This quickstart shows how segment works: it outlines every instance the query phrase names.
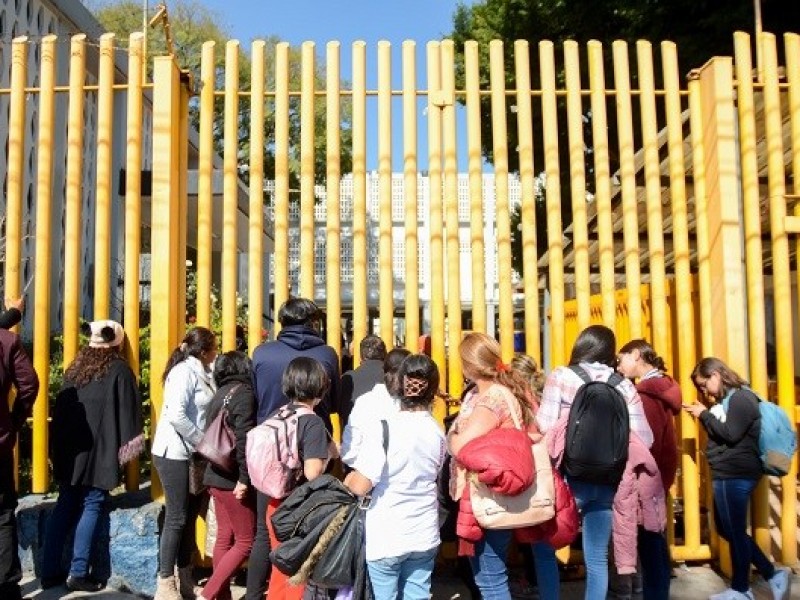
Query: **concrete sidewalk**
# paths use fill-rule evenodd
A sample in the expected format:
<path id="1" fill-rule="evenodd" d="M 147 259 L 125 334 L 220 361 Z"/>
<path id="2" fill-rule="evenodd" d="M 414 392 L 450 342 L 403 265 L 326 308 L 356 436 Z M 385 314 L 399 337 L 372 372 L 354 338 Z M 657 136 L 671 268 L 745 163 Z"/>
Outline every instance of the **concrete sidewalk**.
<path id="1" fill-rule="evenodd" d="M 707 565 L 690 566 L 680 565 L 674 569 L 670 598 L 676 600 L 705 600 L 710 595 L 726 589 L 726 582 L 712 569 Z M 90 598 L 94 600 L 132 600 L 138 596 L 112 590 L 105 590 L 92 594 L 78 592 L 70 593 L 63 587 L 58 587 L 43 591 L 39 588 L 38 580 L 29 578 L 23 581 L 23 593 L 25 598 L 40 600 L 71 600 L 81 598 Z M 459 579 L 448 575 L 435 575 L 432 593 L 432 600 L 470 600 L 469 591 Z M 562 572 L 561 600 L 582 600 L 584 592 L 584 580 L 568 581 Z M 767 585 L 759 581 L 753 584 L 754 595 L 759 600 L 771 600 L 772 596 Z M 795 600 L 800 599 L 800 577 L 794 574 L 791 598 Z M 240 600 L 244 594 L 244 589 L 236 586 L 233 590 L 233 600 Z M 639 600 L 647 600 L 638 595 L 633 598 Z"/>

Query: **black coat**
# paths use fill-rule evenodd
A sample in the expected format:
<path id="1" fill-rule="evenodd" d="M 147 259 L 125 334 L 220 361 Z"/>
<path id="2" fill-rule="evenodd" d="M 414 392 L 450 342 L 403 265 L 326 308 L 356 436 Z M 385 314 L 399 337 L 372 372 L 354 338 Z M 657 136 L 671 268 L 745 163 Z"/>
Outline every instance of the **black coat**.
<path id="1" fill-rule="evenodd" d="M 758 444 L 761 427 L 761 420 L 758 405 L 758 397 L 749 389 L 741 388 L 732 393 L 727 409 L 725 422 L 720 421 L 709 410 L 701 413 L 699 420 L 708 432 L 706 454 L 712 475 L 712 479 L 746 479 L 757 480 L 761 478 L 763 473 Z"/>
<path id="2" fill-rule="evenodd" d="M 103 376 L 79 388 L 69 381 L 65 381 L 64 386 L 57 396 L 53 413 L 52 432 L 52 454 L 55 479 L 61 484 L 81 485 L 110 490 L 119 485 L 120 461 L 120 450 L 141 437 L 143 424 L 140 398 L 135 377 L 127 363 L 121 359 L 115 359 Z"/>
<path id="3" fill-rule="evenodd" d="M 383 360 L 367 359 L 359 367 L 342 375 L 339 410 L 342 428 L 346 424 L 356 400 L 361 396 L 372 390 L 376 384 L 384 382 Z"/>
<path id="4" fill-rule="evenodd" d="M 39 388 L 39 380 L 30 359 L 23 346 L 19 337 L 14 333 L 0 328 L 0 460 L 10 460 L 18 432 L 26 420 L 31 414 Z M 16 394 L 12 408 L 9 404 L 9 397 L 12 387 L 16 389 Z"/>
<path id="5" fill-rule="evenodd" d="M 231 474 L 210 463 L 207 468 L 204 477 L 205 485 L 221 489 L 232 490 L 238 482 L 250 485 L 250 479 L 248 474 L 245 454 L 247 434 L 255 425 L 255 401 L 250 378 L 246 376 L 233 376 L 220 382 L 217 390 L 209 405 L 206 423 L 210 425 L 222 408 L 225 397 L 236 387 L 228 402 L 228 415 L 227 422 L 234 432 L 236 439 L 236 460 L 239 472 Z"/>

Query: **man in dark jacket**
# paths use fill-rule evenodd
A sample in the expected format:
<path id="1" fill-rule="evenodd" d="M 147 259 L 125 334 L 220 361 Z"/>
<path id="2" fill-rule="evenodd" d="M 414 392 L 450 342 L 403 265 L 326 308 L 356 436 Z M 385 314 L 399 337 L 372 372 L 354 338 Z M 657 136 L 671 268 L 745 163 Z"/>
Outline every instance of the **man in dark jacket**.
<path id="1" fill-rule="evenodd" d="M 376 384 L 384 382 L 384 376 L 383 363 L 387 355 L 386 345 L 378 335 L 368 335 L 360 342 L 360 349 L 361 363 L 359 367 L 342 375 L 340 394 L 339 411 L 342 428 L 346 425 L 355 402 L 359 397 L 370 391 Z"/>
<path id="2" fill-rule="evenodd" d="M 22 574 L 18 551 L 18 544 L 15 515 L 17 500 L 14 477 L 14 461 L 13 452 L 19 430 L 30 415 L 39 390 L 39 381 L 32 364 L 17 335 L 4 329 L 0 329 L 0 597 L 4 600 L 21 600 L 22 596 L 19 584 Z M 16 389 L 16 397 L 10 409 L 8 401 L 12 386 Z"/>
<path id="3" fill-rule="evenodd" d="M 261 423 L 268 417 L 289 402 L 281 390 L 281 381 L 285 368 L 294 358 L 302 356 L 316 359 L 324 366 L 330 380 L 330 388 L 325 398 L 316 406 L 315 411 L 324 421 L 328 432 L 332 431 L 330 412 L 339 412 L 339 360 L 336 351 L 325 343 L 318 330 L 321 312 L 312 300 L 301 298 L 292 298 L 284 303 L 277 315 L 282 328 L 276 340 L 261 344 L 254 350 L 253 357 L 254 389 L 257 406 L 257 424 Z M 269 500 L 264 494 L 257 492 L 257 526 L 248 569 L 246 600 L 263 600 L 266 589 L 267 578 L 271 568 L 269 557 L 270 546 L 266 522 L 266 509 Z"/>

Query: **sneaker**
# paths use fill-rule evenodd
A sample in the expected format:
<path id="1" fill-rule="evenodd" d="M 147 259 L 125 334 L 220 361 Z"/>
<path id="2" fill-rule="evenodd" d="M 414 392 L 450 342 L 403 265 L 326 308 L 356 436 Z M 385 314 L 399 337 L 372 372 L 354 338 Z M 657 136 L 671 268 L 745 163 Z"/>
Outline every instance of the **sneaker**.
<path id="1" fill-rule="evenodd" d="M 755 600 L 754 596 L 751 590 L 743 593 L 732 589 L 731 587 L 722 592 L 709 597 L 709 600 Z"/>
<path id="2" fill-rule="evenodd" d="M 530 585 L 525 579 L 511 579 L 509 582 L 509 589 L 512 599 L 517 600 L 539 600 L 538 587 Z"/>
<path id="3" fill-rule="evenodd" d="M 791 585 L 791 579 L 788 568 L 781 568 L 776 570 L 775 573 L 768 581 L 769 585 L 773 595 L 773 600 L 783 600 L 788 599 Z"/>
<path id="4" fill-rule="evenodd" d="M 102 583 L 93 580 L 87 577 L 72 576 L 70 575 L 66 581 L 66 586 L 70 591 L 93 592 L 97 592 L 101 590 L 105 587 Z"/>

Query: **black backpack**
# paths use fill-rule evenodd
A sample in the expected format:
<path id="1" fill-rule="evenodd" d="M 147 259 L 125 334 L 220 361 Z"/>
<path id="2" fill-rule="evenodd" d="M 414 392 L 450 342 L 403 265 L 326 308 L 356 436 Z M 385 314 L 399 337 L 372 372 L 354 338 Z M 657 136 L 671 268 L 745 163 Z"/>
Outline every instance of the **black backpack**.
<path id="1" fill-rule="evenodd" d="M 613 373 L 607 381 L 593 381 L 582 367 L 576 365 L 570 367 L 584 382 L 575 395 L 569 412 L 562 469 L 570 478 L 591 483 L 617 486 L 620 482 L 627 462 L 630 427 L 627 404 L 616 386 L 622 382 L 623 377 L 618 373 Z"/>

